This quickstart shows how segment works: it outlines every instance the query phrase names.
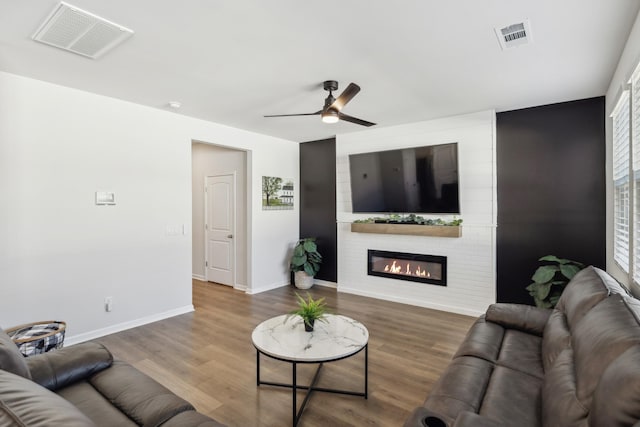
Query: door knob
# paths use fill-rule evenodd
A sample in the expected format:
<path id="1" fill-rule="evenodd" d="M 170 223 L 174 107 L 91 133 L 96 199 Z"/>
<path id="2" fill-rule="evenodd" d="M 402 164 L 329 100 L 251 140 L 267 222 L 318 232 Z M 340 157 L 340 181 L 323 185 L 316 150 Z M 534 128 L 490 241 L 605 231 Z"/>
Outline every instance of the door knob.
<path id="1" fill-rule="evenodd" d="M 229 238 L 233 238 L 233 236 L 234 235 L 230 234 L 226 237 Z"/>

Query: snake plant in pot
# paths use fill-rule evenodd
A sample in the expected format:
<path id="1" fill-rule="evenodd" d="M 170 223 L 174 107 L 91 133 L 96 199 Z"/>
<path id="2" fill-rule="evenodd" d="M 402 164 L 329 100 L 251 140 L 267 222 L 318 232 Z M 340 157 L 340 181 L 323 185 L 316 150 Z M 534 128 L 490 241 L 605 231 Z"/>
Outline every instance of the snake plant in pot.
<path id="1" fill-rule="evenodd" d="M 290 271 L 294 272 L 295 278 L 295 284 L 298 289 L 309 289 L 313 284 L 313 279 L 319 270 L 322 262 L 322 256 L 317 250 L 316 239 L 310 237 L 301 239 L 296 243 L 290 264 Z"/>

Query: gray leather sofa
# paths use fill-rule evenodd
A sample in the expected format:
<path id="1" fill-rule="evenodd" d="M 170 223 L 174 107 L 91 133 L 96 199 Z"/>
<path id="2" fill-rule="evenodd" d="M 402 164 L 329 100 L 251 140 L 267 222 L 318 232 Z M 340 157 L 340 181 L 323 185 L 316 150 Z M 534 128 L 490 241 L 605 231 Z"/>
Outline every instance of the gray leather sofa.
<path id="1" fill-rule="evenodd" d="M 138 426 L 186 427 L 190 426 L 219 427 L 223 425 L 195 410 L 193 406 L 130 365 L 113 359 L 111 353 L 103 346 L 97 343 L 89 342 L 30 357 L 25 359 L 7 334 L 0 328 L 0 427 L 11 426 L 45 427 Z"/>
<path id="2" fill-rule="evenodd" d="M 570 426 L 607 427 L 640 426 L 640 301 L 632 297 L 612 278 L 603 271 L 589 266 L 577 274 L 567 286 L 556 308 L 551 310 L 516 304 L 493 304 L 472 326 L 450 364 L 433 388 L 423 405 L 415 410 L 405 422 L 405 427 L 446 426 L 494 427 L 499 426 Z"/>

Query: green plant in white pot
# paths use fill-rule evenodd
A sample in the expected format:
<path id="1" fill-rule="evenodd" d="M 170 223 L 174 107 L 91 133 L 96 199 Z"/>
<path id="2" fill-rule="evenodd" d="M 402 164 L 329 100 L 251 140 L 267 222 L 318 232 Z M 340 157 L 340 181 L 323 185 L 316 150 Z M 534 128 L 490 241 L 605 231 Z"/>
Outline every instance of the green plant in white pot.
<path id="1" fill-rule="evenodd" d="M 322 255 L 317 251 L 316 238 L 303 238 L 298 241 L 294 249 L 290 264 L 290 271 L 294 272 L 295 280 L 295 286 L 300 289 L 309 289 L 313 284 L 313 279 L 319 270 L 322 262 Z"/>

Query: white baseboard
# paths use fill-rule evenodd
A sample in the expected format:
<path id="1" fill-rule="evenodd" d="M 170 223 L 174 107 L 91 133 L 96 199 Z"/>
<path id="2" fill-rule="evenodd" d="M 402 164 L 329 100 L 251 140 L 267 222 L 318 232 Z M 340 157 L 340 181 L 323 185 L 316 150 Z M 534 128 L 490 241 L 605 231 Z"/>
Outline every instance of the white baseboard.
<path id="1" fill-rule="evenodd" d="M 282 287 L 291 285 L 288 282 L 286 283 L 279 283 L 281 284 L 276 283 L 257 289 L 246 289 L 246 293 L 249 294 L 256 294 L 264 292 Z"/>
<path id="2" fill-rule="evenodd" d="M 338 286 L 336 282 L 327 281 L 316 279 L 314 279 L 314 284 L 320 286 L 337 289 Z"/>
<path id="3" fill-rule="evenodd" d="M 242 284 L 237 284 L 237 283 L 232 287 L 236 290 L 242 291 L 243 292 L 247 292 L 247 286 Z"/>
<path id="4" fill-rule="evenodd" d="M 357 295 L 369 297 L 394 302 L 427 308 L 442 311 L 455 313 L 475 317 L 482 315 L 484 311 L 471 310 L 454 306 L 430 303 L 407 298 L 397 297 L 372 292 L 368 292 L 357 289 L 348 288 L 343 286 L 338 286 L 338 292 L 342 292 Z"/>
<path id="5" fill-rule="evenodd" d="M 66 337 L 64 342 L 65 346 L 69 346 L 101 337 L 154 322 L 194 311 L 193 305 L 186 306 L 134 320 L 87 332 L 84 333 Z"/>
<path id="6" fill-rule="evenodd" d="M 202 275 L 196 274 L 192 274 L 192 278 L 198 280 L 202 281 L 206 281 L 206 277 L 205 277 Z"/>

